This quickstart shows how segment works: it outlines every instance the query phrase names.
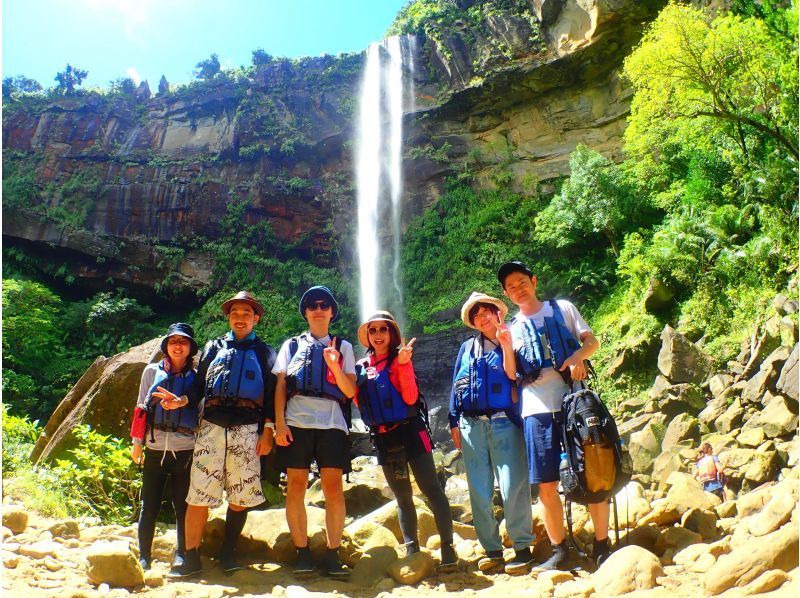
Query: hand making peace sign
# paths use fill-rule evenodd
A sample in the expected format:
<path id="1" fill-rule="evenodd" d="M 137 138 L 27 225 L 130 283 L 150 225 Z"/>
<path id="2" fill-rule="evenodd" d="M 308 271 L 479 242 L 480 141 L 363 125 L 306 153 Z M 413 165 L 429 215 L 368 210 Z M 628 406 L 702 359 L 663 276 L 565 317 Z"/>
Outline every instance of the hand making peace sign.
<path id="1" fill-rule="evenodd" d="M 407 345 L 404 340 L 405 339 L 401 339 L 401 345 L 400 345 L 397 358 L 398 364 L 406 364 L 410 362 L 412 355 L 413 349 L 413 345 L 416 341 L 416 337 L 411 339 Z"/>
<path id="2" fill-rule="evenodd" d="M 499 313 L 498 312 L 496 321 L 492 320 L 497 330 L 497 339 L 502 347 L 507 348 L 511 347 L 512 343 L 512 337 L 510 329 L 503 321 Z"/>
<path id="3" fill-rule="evenodd" d="M 336 337 L 332 337 L 327 347 L 323 351 L 325 360 L 329 367 L 333 366 L 334 364 L 339 365 L 340 353 L 336 348 Z"/>

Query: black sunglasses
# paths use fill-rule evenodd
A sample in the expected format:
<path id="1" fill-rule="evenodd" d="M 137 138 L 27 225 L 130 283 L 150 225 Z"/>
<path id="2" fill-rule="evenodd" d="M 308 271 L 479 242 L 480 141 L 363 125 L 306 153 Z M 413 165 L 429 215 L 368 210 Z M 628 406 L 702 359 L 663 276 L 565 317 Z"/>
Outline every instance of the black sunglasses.
<path id="1" fill-rule="evenodd" d="M 319 309 L 323 311 L 330 309 L 333 305 L 327 301 L 317 301 L 315 302 L 311 302 L 306 305 L 306 309 L 314 310 Z"/>

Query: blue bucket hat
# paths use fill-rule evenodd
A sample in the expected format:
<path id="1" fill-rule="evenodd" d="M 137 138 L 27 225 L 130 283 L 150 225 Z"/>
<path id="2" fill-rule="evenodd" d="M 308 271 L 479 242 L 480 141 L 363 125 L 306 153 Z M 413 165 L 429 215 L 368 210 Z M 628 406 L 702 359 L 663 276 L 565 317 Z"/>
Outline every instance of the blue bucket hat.
<path id="1" fill-rule="evenodd" d="M 172 336 L 182 336 L 188 338 L 191 345 L 191 349 L 189 355 L 190 360 L 198 351 L 198 346 L 194 338 L 194 331 L 192 327 L 186 323 L 178 322 L 170 325 L 166 334 L 161 343 L 161 351 L 166 357 L 168 340 Z"/>
<path id="2" fill-rule="evenodd" d="M 331 303 L 333 312 L 331 322 L 335 322 L 338 318 L 339 314 L 339 306 L 332 293 L 326 286 L 313 286 L 306 291 L 302 296 L 299 305 L 299 310 L 301 315 L 305 320 L 305 310 L 308 303 L 320 300 L 327 300 Z"/>

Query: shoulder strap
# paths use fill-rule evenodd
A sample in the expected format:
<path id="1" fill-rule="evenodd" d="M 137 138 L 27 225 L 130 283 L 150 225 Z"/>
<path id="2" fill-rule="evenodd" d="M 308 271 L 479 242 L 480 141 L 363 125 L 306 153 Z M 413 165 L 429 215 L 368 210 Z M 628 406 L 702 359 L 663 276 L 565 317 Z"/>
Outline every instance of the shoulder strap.
<path id="1" fill-rule="evenodd" d="M 288 361 L 291 362 L 297 352 L 299 345 L 299 337 L 293 337 L 290 339 L 289 352 Z"/>
<path id="2" fill-rule="evenodd" d="M 560 324 L 565 325 L 565 321 L 561 310 L 556 299 L 550 299 L 548 302 L 552 308 L 554 317 Z"/>

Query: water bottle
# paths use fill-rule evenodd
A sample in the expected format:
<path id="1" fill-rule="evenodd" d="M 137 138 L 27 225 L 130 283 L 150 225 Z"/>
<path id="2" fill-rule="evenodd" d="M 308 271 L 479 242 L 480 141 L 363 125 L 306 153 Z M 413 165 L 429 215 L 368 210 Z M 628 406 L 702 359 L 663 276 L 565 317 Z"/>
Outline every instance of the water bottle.
<path id="1" fill-rule="evenodd" d="M 567 453 L 565 452 L 560 454 L 559 476 L 563 493 L 567 496 L 574 492 L 578 485 L 569 463 Z"/>

